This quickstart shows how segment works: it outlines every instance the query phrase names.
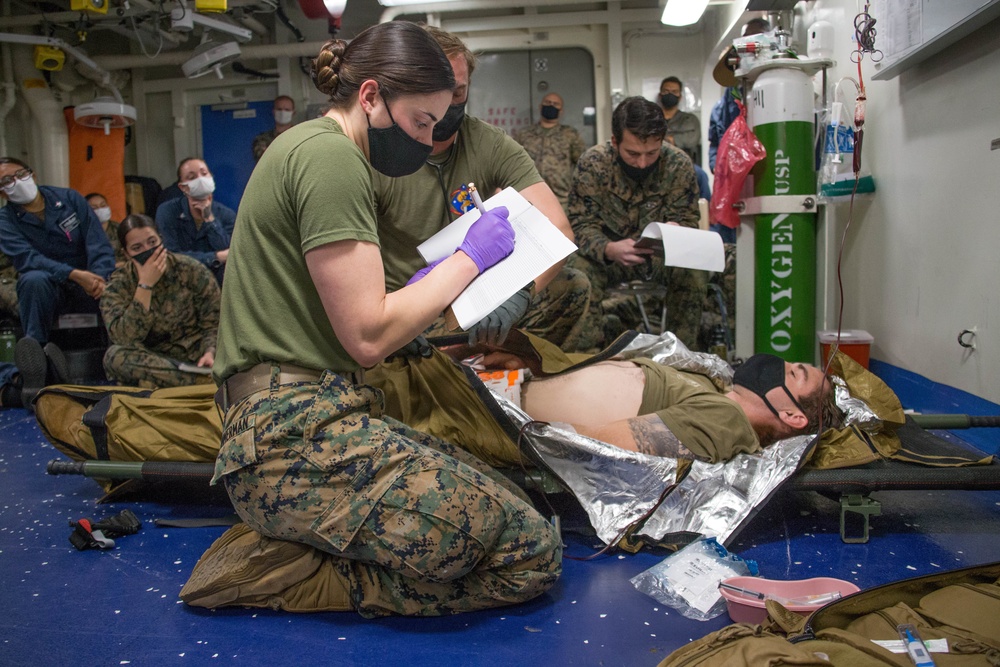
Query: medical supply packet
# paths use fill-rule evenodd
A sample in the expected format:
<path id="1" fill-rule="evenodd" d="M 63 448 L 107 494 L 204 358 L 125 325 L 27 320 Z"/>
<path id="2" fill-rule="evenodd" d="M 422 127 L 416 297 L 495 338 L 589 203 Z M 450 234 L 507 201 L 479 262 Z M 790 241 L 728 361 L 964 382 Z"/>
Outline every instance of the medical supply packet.
<path id="1" fill-rule="evenodd" d="M 693 542 L 630 580 L 638 590 L 679 611 L 684 616 L 695 620 L 708 621 L 720 615 L 725 611 L 725 600 L 718 591 L 719 582 L 734 576 L 757 576 L 759 572 L 756 561 L 746 560 L 729 552 L 713 538 L 703 538 Z"/>

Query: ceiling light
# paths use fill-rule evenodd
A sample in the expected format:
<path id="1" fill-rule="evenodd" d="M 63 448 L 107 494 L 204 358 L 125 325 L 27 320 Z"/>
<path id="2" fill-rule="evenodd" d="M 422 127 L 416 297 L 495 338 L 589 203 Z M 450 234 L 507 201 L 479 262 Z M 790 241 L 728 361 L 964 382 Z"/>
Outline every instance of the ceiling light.
<path id="1" fill-rule="evenodd" d="M 668 0 L 661 18 L 661 23 L 668 25 L 679 26 L 685 26 L 693 24 L 699 21 L 703 14 L 708 4 L 708 0 Z"/>
<path id="2" fill-rule="evenodd" d="M 336 18 L 342 17 L 345 9 L 347 0 L 324 0 L 324 5 L 326 10 L 331 17 Z"/>
<path id="3" fill-rule="evenodd" d="M 137 117 L 135 107 L 118 102 L 113 97 L 99 97 L 91 102 L 76 106 L 74 110 L 74 119 L 78 124 L 94 128 L 103 128 L 106 135 L 110 134 L 110 128 L 123 128 L 134 124 Z"/>
<path id="4" fill-rule="evenodd" d="M 209 39 L 196 47 L 194 55 L 182 64 L 182 71 L 187 78 L 196 78 L 214 71 L 219 79 L 223 78 L 221 67 L 232 62 L 240 57 L 241 53 L 239 45 L 234 42 L 219 43 Z"/>

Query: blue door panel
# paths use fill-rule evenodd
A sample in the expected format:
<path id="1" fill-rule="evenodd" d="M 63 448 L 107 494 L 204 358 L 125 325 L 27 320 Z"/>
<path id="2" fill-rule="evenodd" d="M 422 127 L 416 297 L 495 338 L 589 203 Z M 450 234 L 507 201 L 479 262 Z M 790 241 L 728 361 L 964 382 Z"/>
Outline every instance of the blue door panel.
<path id="1" fill-rule="evenodd" d="M 273 128 L 272 101 L 249 102 L 245 109 L 212 110 L 212 105 L 201 106 L 202 148 L 203 158 L 213 174 L 216 184 L 214 199 L 237 211 L 243 192 L 255 165 L 251 147 L 255 135 Z"/>

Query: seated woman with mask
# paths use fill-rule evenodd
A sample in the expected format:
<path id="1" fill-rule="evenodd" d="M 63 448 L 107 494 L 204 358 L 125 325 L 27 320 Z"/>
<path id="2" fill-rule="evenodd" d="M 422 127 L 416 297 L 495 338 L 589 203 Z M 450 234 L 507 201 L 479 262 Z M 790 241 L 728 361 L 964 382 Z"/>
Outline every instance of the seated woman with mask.
<path id="1" fill-rule="evenodd" d="M 104 356 L 104 366 L 109 379 L 124 385 L 156 388 L 210 383 L 219 321 L 220 290 L 211 272 L 198 261 L 184 255 L 169 252 L 163 245 L 155 222 L 143 214 L 131 214 L 118 227 L 119 242 L 131 261 L 113 274 L 101 301 L 102 312 L 112 344 Z"/>
<path id="2" fill-rule="evenodd" d="M 118 238 L 118 222 L 112 220 L 112 210 L 105 196 L 100 193 L 94 192 L 85 196 L 85 198 L 97 217 L 101 224 L 115 253 L 115 257 L 116 267 L 121 267 L 127 262 L 128 258 L 124 253 Z"/>
<path id="3" fill-rule="evenodd" d="M 215 180 L 205 161 L 198 158 L 185 158 L 178 165 L 178 187 L 184 196 L 166 202 L 157 208 L 155 218 L 164 243 L 171 252 L 184 254 L 201 262 L 211 271 L 221 286 L 223 280 L 237 213 L 215 199 Z"/>

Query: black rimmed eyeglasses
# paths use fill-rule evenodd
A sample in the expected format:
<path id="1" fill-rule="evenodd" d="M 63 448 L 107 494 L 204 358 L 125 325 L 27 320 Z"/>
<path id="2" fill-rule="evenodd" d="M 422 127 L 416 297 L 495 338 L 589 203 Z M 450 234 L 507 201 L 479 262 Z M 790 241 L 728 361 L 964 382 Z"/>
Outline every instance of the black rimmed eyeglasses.
<path id="1" fill-rule="evenodd" d="M 18 180 L 25 180 L 33 173 L 31 169 L 24 168 L 17 170 L 14 174 L 5 176 L 0 179 L 0 188 L 5 189 L 11 186 Z"/>

